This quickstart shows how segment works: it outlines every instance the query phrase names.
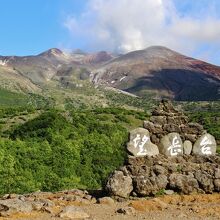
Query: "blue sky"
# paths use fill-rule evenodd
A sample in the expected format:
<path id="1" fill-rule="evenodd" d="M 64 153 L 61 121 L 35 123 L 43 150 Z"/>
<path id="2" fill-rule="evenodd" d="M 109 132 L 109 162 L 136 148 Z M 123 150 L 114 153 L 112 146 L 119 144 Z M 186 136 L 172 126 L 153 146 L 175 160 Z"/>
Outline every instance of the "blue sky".
<path id="1" fill-rule="evenodd" d="M 0 38 L 0 54 L 5 55 L 19 55 L 36 54 L 53 47 L 57 47 L 67 41 L 69 36 L 68 31 L 64 28 L 63 23 L 65 16 L 69 13 L 73 14 L 77 17 L 81 11 L 85 4 L 85 1 L 59 0 L 0 0 L 1 5 L 0 14 L 1 27 Z"/>
<path id="2" fill-rule="evenodd" d="M 0 18 L 1 23 L 0 42 L 0 55 L 24 55 L 37 54 L 50 48 L 57 47 L 63 49 L 74 49 L 79 48 L 89 51 L 105 50 L 125 53 L 133 50 L 145 48 L 152 45 L 163 45 L 187 55 L 220 65 L 220 1 L 218 0 L 0 0 L 1 5 Z"/>

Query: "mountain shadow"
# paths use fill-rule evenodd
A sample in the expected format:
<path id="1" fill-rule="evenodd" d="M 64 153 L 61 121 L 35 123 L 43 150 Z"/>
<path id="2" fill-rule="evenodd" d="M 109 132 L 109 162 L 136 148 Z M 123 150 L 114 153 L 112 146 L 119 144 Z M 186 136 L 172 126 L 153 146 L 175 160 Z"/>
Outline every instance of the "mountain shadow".
<path id="1" fill-rule="evenodd" d="M 127 92 L 133 93 L 144 97 L 144 90 L 161 91 L 166 91 L 173 96 L 175 101 L 213 101 L 220 100 L 220 80 L 219 80 L 212 76 L 201 72 L 182 69 L 162 69 L 164 70 L 151 72 L 151 75 L 142 77 L 136 80 L 135 84 L 131 87 L 124 90 Z M 168 97 L 165 95 L 164 93 L 164 97 Z"/>

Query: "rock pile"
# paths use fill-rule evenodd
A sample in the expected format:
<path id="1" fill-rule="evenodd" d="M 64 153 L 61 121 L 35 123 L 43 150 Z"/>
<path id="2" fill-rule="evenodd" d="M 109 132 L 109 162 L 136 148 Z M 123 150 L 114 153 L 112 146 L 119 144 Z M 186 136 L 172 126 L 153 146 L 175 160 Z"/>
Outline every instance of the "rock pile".
<path id="1" fill-rule="evenodd" d="M 140 196 L 145 196 L 154 195 L 158 193 L 162 193 L 166 190 L 172 190 L 172 191 L 184 194 L 199 193 L 205 193 L 220 192 L 220 156 L 200 156 L 186 155 L 175 157 L 167 157 L 161 154 L 154 157 L 147 156 L 145 157 L 139 157 L 129 156 L 125 166 L 114 172 L 109 178 L 106 187 L 108 193 L 113 196 L 127 197 L 131 195 Z"/>
<path id="2" fill-rule="evenodd" d="M 205 193 L 220 192 L 220 156 L 216 156 L 216 142 L 214 137 L 206 132 L 200 124 L 194 123 L 189 123 L 189 119 L 181 112 L 176 110 L 169 101 L 162 101 L 159 106 L 153 111 L 149 121 L 144 121 L 144 128 L 138 128 L 130 132 L 130 140 L 127 145 L 127 149 L 133 156 L 129 155 L 127 163 L 109 177 L 106 187 L 107 192 L 112 196 L 127 197 L 130 195 L 144 196 L 153 195 L 164 191 L 171 192 L 173 191 L 185 194 L 197 192 Z"/>
<path id="3" fill-rule="evenodd" d="M 139 128 L 134 130 L 130 132 L 130 141 L 128 144 L 127 148 L 130 153 L 135 156 L 152 156 L 156 155 L 160 153 L 169 156 L 174 156 L 186 154 L 187 155 L 193 154 L 200 155 L 215 155 L 216 151 L 216 142 L 214 137 L 206 132 L 203 128 L 203 126 L 197 123 L 190 123 L 188 117 L 181 112 L 175 109 L 172 104 L 168 101 L 162 101 L 158 107 L 153 111 L 149 121 L 144 121 L 143 128 Z"/>
<path id="4" fill-rule="evenodd" d="M 148 129 L 151 134 L 152 134 L 151 138 L 153 143 L 155 144 L 159 144 L 162 137 L 170 133 L 171 133 L 175 132 L 180 134 L 180 136 L 183 141 L 188 140 L 192 142 L 193 143 L 195 143 L 199 136 L 207 132 L 203 129 L 203 126 L 197 123 L 190 123 L 188 117 L 184 115 L 185 114 L 180 111 L 176 110 L 173 106 L 170 101 L 163 100 L 156 109 L 154 109 L 151 116 L 149 121 L 145 121 L 144 124 L 144 128 Z"/>

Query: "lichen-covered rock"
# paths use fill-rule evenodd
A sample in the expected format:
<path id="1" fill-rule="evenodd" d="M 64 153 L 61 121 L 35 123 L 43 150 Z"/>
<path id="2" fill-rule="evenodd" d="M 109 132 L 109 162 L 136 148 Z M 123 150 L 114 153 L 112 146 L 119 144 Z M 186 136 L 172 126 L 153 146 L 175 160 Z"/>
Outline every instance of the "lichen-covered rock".
<path id="1" fill-rule="evenodd" d="M 129 176 L 125 176 L 123 172 L 121 171 L 115 171 L 109 178 L 106 185 L 106 191 L 111 195 L 115 196 L 124 197 L 125 198 L 129 196 L 133 189 L 132 178 Z"/>
<path id="2" fill-rule="evenodd" d="M 207 134 L 202 135 L 196 142 L 193 147 L 193 154 L 196 155 L 206 155 L 211 156 L 209 155 L 214 155 L 216 154 L 216 150 L 217 146 L 215 139 L 211 134 L 205 133 Z"/>
<path id="3" fill-rule="evenodd" d="M 172 156 L 183 155 L 183 146 L 182 141 L 179 134 L 177 133 L 170 133 L 162 138 L 160 142 L 159 147 L 160 153 L 161 153 L 167 156 Z"/>
<path id="4" fill-rule="evenodd" d="M 157 146 L 151 142 L 150 135 L 148 130 L 143 128 L 138 128 L 130 132 L 130 140 L 128 144 L 127 145 L 127 150 L 135 156 L 139 157 L 148 155 L 149 156 L 154 156 L 160 153 Z"/>

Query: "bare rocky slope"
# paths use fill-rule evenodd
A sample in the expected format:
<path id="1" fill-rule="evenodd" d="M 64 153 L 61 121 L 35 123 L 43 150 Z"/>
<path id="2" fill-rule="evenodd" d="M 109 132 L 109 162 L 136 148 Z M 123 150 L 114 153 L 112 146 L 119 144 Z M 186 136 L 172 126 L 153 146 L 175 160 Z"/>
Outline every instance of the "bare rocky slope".
<path id="1" fill-rule="evenodd" d="M 154 99 L 158 99 L 166 97 L 170 99 L 191 101 L 220 100 L 220 67 L 209 64 L 180 54 L 167 48 L 159 46 L 153 46 L 144 50 L 134 51 L 124 55 L 116 56 L 110 53 L 103 51 L 90 54 L 78 50 L 74 52 L 65 52 L 55 48 L 46 51 L 38 55 L 21 57 L 15 56 L 0 56 L 0 78 L 5 80 L 15 74 L 14 80 L 8 80 L 10 85 L 8 88 L 20 88 L 25 91 L 34 92 L 38 91 L 41 87 L 47 87 L 48 83 L 65 79 L 66 84 L 72 76 L 78 74 L 76 79 L 91 81 L 96 85 L 101 85 L 105 87 L 110 87 L 143 97 L 149 97 Z M 0 87 L 4 87 L 4 83 L 1 83 Z"/>
<path id="2" fill-rule="evenodd" d="M 114 59 L 109 62 L 93 73 L 93 82 L 110 86 L 132 93 L 142 96 L 150 95 L 157 98 L 165 97 L 176 100 L 219 100 L 220 96 L 220 67 L 209 64 L 183 55 L 164 47 L 154 46 L 143 50 L 131 52 Z"/>

